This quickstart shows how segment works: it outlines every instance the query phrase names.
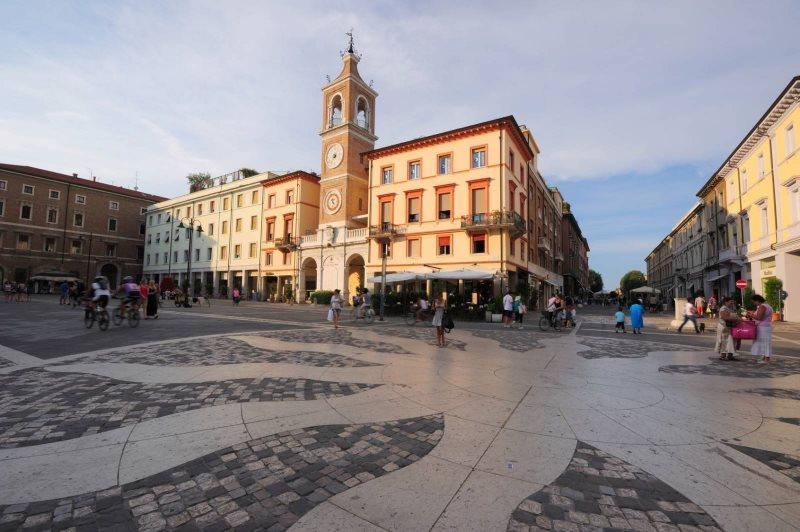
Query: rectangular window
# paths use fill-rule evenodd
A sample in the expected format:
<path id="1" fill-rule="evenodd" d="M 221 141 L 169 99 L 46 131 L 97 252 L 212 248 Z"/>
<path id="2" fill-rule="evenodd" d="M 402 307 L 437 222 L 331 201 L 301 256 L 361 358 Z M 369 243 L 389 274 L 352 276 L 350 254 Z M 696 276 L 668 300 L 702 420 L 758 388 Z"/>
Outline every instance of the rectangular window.
<path id="1" fill-rule="evenodd" d="M 515 164 L 515 155 L 513 151 L 509 149 L 509 163 L 508 165 L 512 172 L 514 168 Z"/>
<path id="2" fill-rule="evenodd" d="M 181 217 L 181 210 L 182 209 L 178 208 L 175 215 L 176 219 L 180 219 Z"/>
<path id="3" fill-rule="evenodd" d="M 420 209 L 421 200 L 421 196 L 414 196 L 408 198 L 408 222 L 419 222 L 421 218 Z"/>
<path id="4" fill-rule="evenodd" d="M 472 156 L 471 160 L 472 162 L 472 168 L 480 168 L 486 166 L 486 148 L 477 148 L 472 150 Z"/>
<path id="5" fill-rule="evenodd" d="M 187 250 L 183 250 L 183 262 L 188 262 L 189 260 L 189 251 Z"/>
<path id="6" fill-rule="evenodd" d="M 251 205 L 256 205 L 258 202 L 258 198 L 259 198 L 257 189 L 251 192 Z"/>
<path id="7" fill-rule="evenodd" d="M 194 251 L 194 261 L 199 261 L 200 259 L 200 250 L 199 248 L 195 248 Z"/>
<path id="8" fill-rule="evenodd" d="M 162 220 L 162 214 L 159 213 L 157 216 L 157 224 L 161 224 Z M 151 219 L 151 223 L 152 225 L 152 221 Z"/>
<path id="9" fill-rule="evenodd" d="M 192 215 L 192 207 L 190 206 L 188 206 L 186 210 L 186 216 L 190 218 Z"/>
<path id="10" fill-rule="evenodd" d="M 380 243 L 380 247 L 381 257 L 385 256 L 387 257 L 391 257 L 391 243 L 388 241 L 383 241 Z"/>
<path id="11" fill-rule="evenodd" d="M 438 255 L 451 255 L 451 236 L 438 236 Z"/>
<path id="12" fill-rule="evenodd" d="M 106 251 L 105 256 L 108 257 L 112 257 L 116 256 L 116 244 L 106 244 Z"/>
<path id="13" fill-rule="evenodd" d="M 152 235 L 148 233 L 146 242 L 148 245 L 152 243 Z"/>
<path id="14" fill-rule="evenodd" d="M 763 153 L 758 155 L 757 162 L 758 176 L 759 180 L 763 178 L 765 175 L 765 162 Z"/>
<path id="15" fill-rule="evenodd" d="M 82 241 L 80 240 L 72 240 L 70 246 L 70 253 L 75 255 L 83 253 L 82 252 Z"/>
<path id="16" fill-rule="evenodd" d="M 257 243 L 250 243 L 249 246 L 249 252 L 248 257 L 251 258 L 255 258 L 257 253 L 256 244 Z"/>
<path id="17" fill-rule="evenodd" d="M 238 194 L 236 197 L 236 207 L 241 207 L 244 205 L 243 194 Z"/>
<path id="18" fill-rule="evenodd" d="M 29 204 L 22 204 L 20 210 L 20 219 L 27 220 L 32 220 L 32 206 Z"/>
<path id="19" fill-rule="evenodd" d="M 795 131 L 794 125 L 792 124 L 786 128 L 785 133 L 785 155 L 788 156 L 794 152 L 796 148 Z"/>
<path id="20" fill-rule="evenodd" d="M 275 220 L 271 220 L 267 222 L 266 231 L 266 237 L 267 241 L 271 241 L 274 240 L 275 226 Z"/>
<path id="21" fill-rule="evenodd" d="M 57 209 L 49 208 L 47 212 L 47 223 L 54 224 L 58 223 L 58 211 Z"/>
<path id="22" fill-rule="evenodd" d="M 56 251 L 56 239 L 52 237 L 45 237 L 44 242 L 44 251 L 47 252 L 52 253 Z"/>
<path id="23" fill-rule="evenodd" d="M 141 225 L 140 223 L 140 229 L 139 231 L 140 235 L 144 235 L 146 231 L 146 224 L 142 223 Z"/>
<path id="24" fill-rule="evenodd" d="M 794 187 L 790 191 L 790 205 L 792 213 L 792 222 L 795 223 L 800 222 L 800 184 L 795 183 Z"/>
<path id="25" fill-rule="evenodd" d="M 747 172 L 746 170 L 742 170 L 740 176 L 740 186 L 741 184 L 742 193 L 746 192 L 748 188 Z"/>
<path id="26" fill-rule="evenodd" d="M 5 180 L 0 180 L 0 191 L 4 191 L 7 190 L 7 181 Z"/>
<path id="27" fill-rule="evenodd" d="M 198 203 L 196 207 L 197 211 L 197 215 L 202 215 L 203 213 L 203 205 L 202 203 Z"/>
<path id="28" fill-rule="evenodd" d="M 282 264 L 287 264 L 288 260 L 288 253 L 284 251 L 282 251 L 281 254 L 282 260 Z"/>
<path id="29" fill-rule="evenodd" d="M 228 221 L 223 221 L 222 223 L 221 234 L 227 234 L 228 232 Z"/>
<path id="30" fill-rule="evenodd" d="M 275 206 L 275 194 L 270 194 L 268 197 L 268 208 L 274 208 Z"/>
<path id="31" fill-rule="evenodd" d="M 160 233 L 156 233 L 155 238 L 155 242 L 156 244 L 160 243 Z M 169 233 L 165 233 L 165 243 L 169 241 Z"/>
<path id="32" fill-rule="evenodd" d="M 442 175 L 451 173 L 452 169 L 452 159 L 451 155 L 439 155 L 438 158 L 438 174 Z"/>
<path id="33" fill-rule="evenodd" d="M 420 255 L 421 247 L 420 243 L 420 239 L 416 238 L 407 240 L 407 257 L 419 257 Z"/>
<path id="34" fill-rule="evenodd" d="M 178 251 L 174 251 L 173 254 L 173 263 L 176 263 L 176 265 L 179 261 L 178 260 Z"/>
<path id="35" fill-rule="evenodd" d="M 150 254 L 147 254 L 146 257 L 145 264 L 149 266 L 150 264 Z"/>
<path id="36" fill-rule="evenodd" d="M 239 259 L 241 256 L 241 246 L 240 244 L 236 244 L 234 247 L 234 259 Z"/>
<path id="37" fill-rule="evenodd" d="M 478 235 L 472 235 L 472 253 L 486 253 L 486 234 L 482 234 Z"/>
<path id="38" fill-rule="evenodd" d="M 235 218 L 235 232 L 240 232 L 242 229 L 242 220 L 241 218 L 237 218 L 236 220 Z"/>
<path id="39" fill-rule="evenodd" d="M 216 202 L 217 201 L 213 200 L 211 202 L 210 200 L 209 209 L 210 213 L 214 213 L 215 211 L 216 206 Z"/>
<path id="40" fill-rule="evenodd" d="M 420 178 L 420 161 L 414 161 L 409 163 L 408 172 L 408 180 L 416 180 Z"/>
<path id="41" fill-rule="evenodd" d="M 210 261 L 212 258 L 213 251 L 211 247 L 210 247 L 206 249 L 206 260 Z"/>
<path id="42" fill-rule="evenodd" d="M 392 183 L 393 177 L 393 169 L 390 167 L 386 168 L 383 168 L 382 171 L 382 181 L 381 181 L 384 185 Z"/>
<path id="43" fill-rule="evenodd" d="M 49 199 L 58 200 L 60 199 L 60 191 L 51 189 L 49 191 Z"/>
<path id="44" fill-rule="evenodd" d="M 450 219 L 452 216 L 452 192 L 449 191 L 445 192 L 440 192 L 437 197 L 437 203 L 438 219 Z"/>
<path id="45" fill-rule="evenodd" d="M 227 198 L 223 198 L 223 211 L 227 211 L 229 208 L 229 198 L 225 197 Z"/>
<path id="46" fill-rule="evenodd" d="M 761 235 L 765 237 L 768 233 L 768 213 L 766 205 L 762 205 L 760 209 L 760 213 Z"/>
<path id="47" fill-rule="evenodd" d="M 4 200 L 0 200 L 0 217 L 3 216 L 4 216 L 4 210 L 5 204 Z"/>
<path id="48" fill-rule="evenodd" d="M 265 264 L 268 265 L 272 265 L 273 254 L 271 252 L 267 252 L 265 255 Z"/>
<path id="49" fill-rule="evenodd" d="M 75 203 L 78 204 L 85 205 L 86 203 L 86 196 L 84 195 L 77 195 L 76 193 L 75 198 Z"/>
<path id="50" fill-rule="evenodd" d="M 392 207 L 393 205 L 391 201 L 382 201 L 380 205 L 380 216 L 381 224 L 382 228 L 388 228 L 392 221 Z"/>
<path id="51" fill-rule="evenodd" d="M 143 261 L 144 259 L 144 247 L 142 246 L 136 246 L 137 256 L 137 261 Z"/>
<path id="52" fill-rule="evenodd" d="M 208 226 L 208 233 L 207 233 L 209 236 L 213 236 L 214 234 L 214 225 L 213 223 L 209 223 Z"/>
<path id="53" fill-rule="evenodd" d="M 471 206 L 473 218 L 476 222 L 484 218 L 487 211 L 487 190 L 484 186 L 479 188 L 475 188 L 471 190 Z"/>
<path id="54" fill-rule="evenodd" d="M 147 212 L 148 207 L 141 207 L 140 210 L 140 215 L 145 215 Z"/>
<path id="55" fill-rule="evenodd" d="M 167 264 L 168 260 L 168 254 L 169 253 L 165 252 L 163 254 L 163 263 L 166 264 Z"/>
<path id="56" fill-rule="evenodd" d="M 29 235 L 25 234 L 18 234 L 16 248 L 22 250 L 26 250 L 30 249 L 30 239 Z"/>
<path id="57" fill-rule="evenodd" d="M 109 209 L 112 210 L 118 211 L 119 209 L 119 202 L 115 201 L 110 201 L 109 204 Z"/>
<path id="58" fill-rule="evenodd" d="M 256 230 L 257 228 L 258 222 L 258 218 L 256 215 L 252 215 L 250 219 L 250 230 Z"/>
<path id="59" fill-rule="evenodd" d="M 32 185 L 26 185 L 24 184 L 22 188 L 22 193 L 28 195 L 33 195 L 35 187 Z"/>
<path id="60" fill-rule="evenodd" d="M 108 223 L 108 230 L 114 233 L 117 229 L 117 220 L 113 218 L 109 218 Z"/>

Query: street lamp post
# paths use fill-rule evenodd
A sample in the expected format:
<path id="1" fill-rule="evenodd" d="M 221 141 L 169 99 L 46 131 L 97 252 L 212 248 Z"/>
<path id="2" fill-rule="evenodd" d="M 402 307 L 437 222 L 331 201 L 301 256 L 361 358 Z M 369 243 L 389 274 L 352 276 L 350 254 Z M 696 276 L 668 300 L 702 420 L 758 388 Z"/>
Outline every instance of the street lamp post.
<path id="1" fill-rule="evenodd" d="M 87 255 L 88 255 L 87 259 L 86 270 L 87 287 L 91 286 L 90 272 L 90 268 L 92 256 L 93 232 L 90 232 L 89 234 Z M 85 238 L 81 236 L 80 238 L 82 242 Z"/>
<path id="2" fill-rule="evenodd" d="M 186 228 L 189 229 L 189 244 L 187 262 L 187 281 L 189 285 L 189 289 L 194 295 L 194 289 L 191 277 L 191 266 L 193 246 L 193 235 L 195 231 L 195 223 L 197 222 L 197 229 L 198 234 L 203 232 L 202 226 L 197 219 L 185 217 L 180 220 L 180 222 L 177 228 L 182 229 Z M 184 301 L 184 306 L 187 307 L 189 306 L 188 294 Z M 184 226 L 184 220 L 188 223 Z"/>

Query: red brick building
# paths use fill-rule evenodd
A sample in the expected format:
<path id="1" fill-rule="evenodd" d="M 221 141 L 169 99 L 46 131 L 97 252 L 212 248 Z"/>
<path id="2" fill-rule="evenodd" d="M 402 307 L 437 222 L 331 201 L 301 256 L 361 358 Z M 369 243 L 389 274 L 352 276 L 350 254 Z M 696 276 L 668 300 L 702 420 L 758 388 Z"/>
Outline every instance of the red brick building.
<path id="1" fill-rule="evenodd" d="M 562 266 L 562 272 L 564 280 L 564 295 L 576 298 L 583 298 L 589 290 L 588 263 L 589 244 L 587 240 L 583 235 L 577 220 L 571 211 L 569 203 L 563 202 L 563 212 L 561 220 L 562 226 L 562 247 L 564 255 L 564 260 Z"/>
<path id="2" fill-rule="evenodd" d="M 51 282 L 58 282 L 58 277 L 73 277 L 83 281 L 101 272 L 116 286 L 124 275 L 141 276 L 144 249 L 145 213 L 148 206 L 166 198 L 100 182 L 26 166 L 0 164 L 0 279 L 18 282 L 33 282 L 39 289 Z"/>

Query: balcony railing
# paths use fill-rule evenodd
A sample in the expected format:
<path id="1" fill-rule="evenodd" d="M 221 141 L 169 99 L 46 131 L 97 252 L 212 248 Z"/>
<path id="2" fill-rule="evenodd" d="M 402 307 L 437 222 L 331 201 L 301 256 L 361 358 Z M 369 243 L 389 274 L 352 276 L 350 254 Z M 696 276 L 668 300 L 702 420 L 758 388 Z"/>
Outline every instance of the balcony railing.
<path id="1" fill-rule="evenodd" d="M 309 245 L 316 244 L 318 241 L 318 234 L 316 233 L 315 233 L 307 235 L 303 235 L 300 240 L 300 244 L 303 245 Z"/>
<path id="2" fill-rule="evenodd" d="M 526 223 L 518 213 L 511 211 L 494 211 L 490 213 L 477 213 L 461 217 L 461 227 L 469 232 L 480 231 L 509 229 L 513 235 L 523 235 L 526 231 Z"/>
<path id="3" fill-rule="evenodd" d="M 289 236 L 276 238 L 275 237 L 274 244 L 277 249 L 286 250 L 293 250 L 297 248 L 299 244 L 299 238 Z"/>
<path id="4" fill-rule="evenodd" d="M 389 240 L 394 238 L 399 232 L 400 234 L 402 228 L 390 222 L 382 222 L 381 224 L 375 225 L 369 227 L 369 237 L 378 240 Z"/>
<path id="5" fill-rule="evenodd" d="M 551 247 L 549 239 L 540 236 L 538 240 L 538 248 L 544 251 L 549 254 L 550 252 L 551 254 Z"/>
<path id="6" fill-rule="evenodd" d="M 361 228 L 351 229 L 347 230 L 346 237 L 348 241 L 351 241 L 365 238 L 367 235 L 367 228 L 363 227 L 365 228 Z"/>

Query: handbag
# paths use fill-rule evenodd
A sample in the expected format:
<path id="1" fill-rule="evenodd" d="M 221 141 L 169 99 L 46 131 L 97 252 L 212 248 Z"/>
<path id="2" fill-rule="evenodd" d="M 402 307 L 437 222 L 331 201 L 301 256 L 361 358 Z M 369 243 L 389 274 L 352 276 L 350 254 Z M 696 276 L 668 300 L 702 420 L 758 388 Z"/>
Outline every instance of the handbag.
<path id="1" fill-rule="evenodd" d="M 454 328 L 454 323 L 452 318 L 449 313 L 445 313 L 442 319 L 442 325 L 444 329 L 448 332 Z"/>
<path id="2" fill-rule="evenodd" d="M 749 320 L 745 320 L 736 324 L 731 330 L 731 336 L 736 340 L 755 340 L 757 337 L 757 326 L 755 321 Z"/>
<path id="3" fill-rule="evenodd" d="M 332 322 L 334 319 L 334 310 L 331 308 L 329 308 L 327 316 L 327 321 Z"/>

